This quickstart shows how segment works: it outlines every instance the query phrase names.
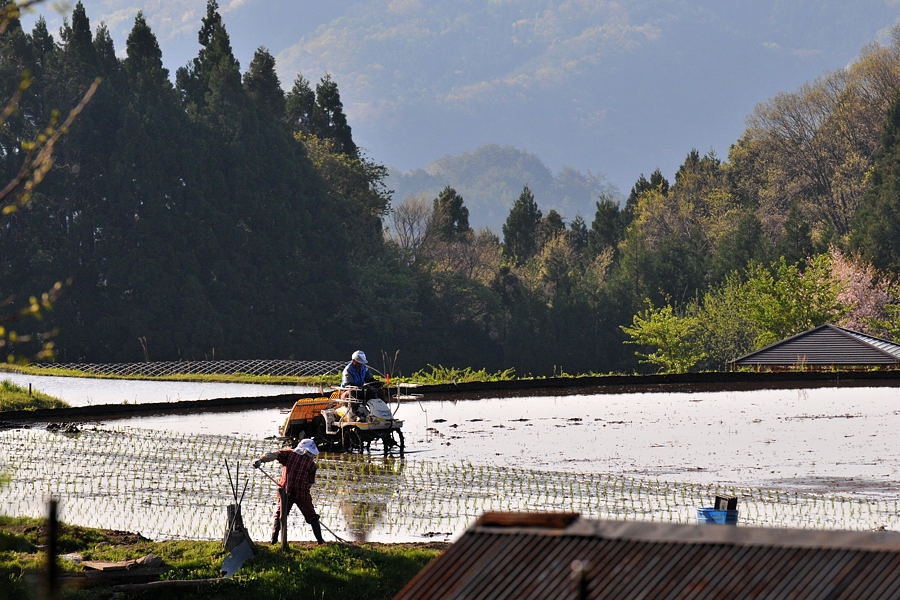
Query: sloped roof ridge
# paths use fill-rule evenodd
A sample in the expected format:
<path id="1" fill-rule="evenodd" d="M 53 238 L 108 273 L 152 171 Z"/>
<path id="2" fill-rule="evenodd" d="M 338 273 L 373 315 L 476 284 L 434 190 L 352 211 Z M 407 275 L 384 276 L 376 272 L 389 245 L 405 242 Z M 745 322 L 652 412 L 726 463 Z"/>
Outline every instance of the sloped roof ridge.
<path id="1" fill-rule="evenodd" d="M 767 351 L 773 348 L 787 344 L 798 339 L 812 334 L 822 329 L 830 329 L 863 344 L 872 349 L 893 359 L 900 359 L 900 345 L 878 337 L 842 327 L 832 323 L 825 323 L 788 337 L 729 361 L 731 363 L 736 363 Z"/>
<path id="2" fill-rule="evenodd" d="M 704 525 L 602 520 L 581 518 L 565 529 L 523 528 L 504 529 L 489 527 L 474 527 L 470 532 L 488 532 L 495 534 L 570 536 L 579 536 L 661 543 L 718 544 L 790 548 L 802 547 L 855 550 L 900 552 L 900 532 L 888 531 L 862 531 L 743 527 L 709 524 Z"/>
<path id="3" fill-rule="evenodd" d="M 897 358 L 900 358 L 900 343 L 893 342 L 882 338 L 865 333 L 838 326 L 835 327 L 856 338 Z"/>

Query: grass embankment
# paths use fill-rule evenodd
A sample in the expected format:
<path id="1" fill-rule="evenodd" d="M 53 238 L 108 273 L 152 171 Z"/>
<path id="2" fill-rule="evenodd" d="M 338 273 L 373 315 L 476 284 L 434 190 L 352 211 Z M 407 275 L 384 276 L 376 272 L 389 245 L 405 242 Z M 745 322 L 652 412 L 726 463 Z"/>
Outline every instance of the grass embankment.
<path id="1" fill-rule="evenodd" d="M 6 371 L 31 375 L 46 376 L 73 377 L 99 379 L 145 380 L 199 382 L 242 383 L 322 386 L 335 385 L 340 382 L 340 375 L 312 376 L 303 377 L 287 376 L 256 375 L 243 373 L 221 374 L 176 374 L 161 376 L 139 375 L 123 375 L 88 372 L 70 369 L 61 369 L 49 367 L 38 367 L 31 365 L 10 365 L 0 364 L 0 372 Z"/>
<path id="2" fill-rule="evenodd" d="M 9 371 L 33 375 L 114 379 L 204 382 L 308 385 L 314 387 L 325 387 L 339 385 L 341 378 L 340 374 L 302 377 L 257 375 L 243 373 L 223 374 L 176 374 L 161 376 L 133 375 L 118 375 L 91 373 L 75 370 L 38 367 L 27 365 L 17 365 L 13 366 L 0 364 L 0 371 Z M 408 376 L 397 376 L 392 374 L 391 382 L 414 382 L 428 385 L 435 384 L 547 379 L 547 376 L 537 376 L 529 375 L 517 376 L 514 369 L 490 372 L 485 369 L 460 368 L 428 365 L 428 367 L 415 372 Z M 566 378 L 591 377 L 616 375 L 616 373 L 594 373 L 572 374 L 558 372 L 551 377 Z"/>
<path id="3" fill-rule="evenodd" d="M 282 598 L 391 598 L 422 568 L 442 551 L 444 544 L 361 544 L 357 545 L 296 543 L 287 553 L 267 544 L 257 544 L 257 553 L 234 577 L 210 584 L 199 592 L 193 590 L 180 597 L 246 600 L 274 600 Z M 63 525 L 58 543 L 60 554 L 78 552 L 86 560 L 104 560 L 113 561 L 135 559 L 151 553 L 161 557 L 168 568 L 161 578 L 169 580 L 216 578 L 225 556 L 220 542 L 180 541 L 151 542 L 132 534 Z M 36 547 L 46 542 L 43 521 L 35 519 L 0 517 L 0 597 L 12 599 L 34 598 L 29 581 L 42 572 L 43 558 Z M 110 597 L 110 588 L 97 587 L 83 590 L 66 590 L 62 598 L 85 600 Z M 62 558 L 59 565 L 68 573 L 81 571 L 81 566 Z M 165 590 L 165 598 L 179 598 L 177 591 Z M 147 595 L 160 595 L 158 590 Z"/>
<path id="4" fill-rule="evenodd" d="M 69 405 L 61 400 L 52 396 L 36 391 L 32 391 L 14 384 L 8 380 L 2 380 L 0 383 L 0 411 L 27 410 L 49 408 L 63 408 Z"/>

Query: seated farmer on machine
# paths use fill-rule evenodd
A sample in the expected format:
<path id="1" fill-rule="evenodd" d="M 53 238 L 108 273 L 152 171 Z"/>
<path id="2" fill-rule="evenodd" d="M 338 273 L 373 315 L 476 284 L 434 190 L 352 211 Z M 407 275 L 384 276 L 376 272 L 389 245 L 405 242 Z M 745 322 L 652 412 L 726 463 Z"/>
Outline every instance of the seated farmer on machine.
<path id="1" fill-rule="evenodd" d="M 314 484 L 317 467 L 314 457 L 320 453 L 313 439 L 302 439 L 294 450 L 288 449 L 267 453 L 254 461 L 253 466 L 258 469 L 261 463 L 276 460 L 283 465 L 281 477 L 279 482 L 278 507 L 275 513 L 271 540 L 273 544 L 277 543 L 282 520 L 287 521 L 287 516 L 294 504 L 298 506 L 306 521 L 312 527 L 317 543 L 324 544 L 319 517 L 312 503 L 310 488 Z"/>
<path id="2" fill-rule="evenodd" d="M 370 391 L 373 388 L 381 388 L 381 382 L 375 379 L 367 365 L 367 357 L 363 351 L 357 350 L 352 355 L 351 360 L 344 369 L 342 374 L 341 387 L 354 386 L 365 391 L 357 395 L 357 399 L 362 400 L 367 400 L 372 395 Z M 366 384 L 369 384 L 369 389 L 366 391 Z"/>

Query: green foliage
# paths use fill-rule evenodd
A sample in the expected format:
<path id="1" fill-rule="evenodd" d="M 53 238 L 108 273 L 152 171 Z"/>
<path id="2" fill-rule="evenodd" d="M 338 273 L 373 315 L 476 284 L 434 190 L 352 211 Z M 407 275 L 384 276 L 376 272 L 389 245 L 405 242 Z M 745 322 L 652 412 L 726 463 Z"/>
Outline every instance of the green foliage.
<path id="1" fill-rule="evenodd" d="M 709 279 L 711 283 L 720 283 L 730 272 L 743 270 L 749 261 L 764 262 L 769 253 L 767 241 L 764 236 L 761 223 L 753 211 L 739 209 L 734 216 L 733 227 L 725 231 L 721 236 L 709 264 Z"/>
<path id="2" fill-rule="evenodd" d="M 578 214 L 571 222 L 569 228 L 569 233 L 573 248 L 580 255 L 587 247 L 589 234 L 586 223 L 582 217 Z"/>
<path id="3" fill-rule="evenodd" d="M 622 212 L 623 227 L 627 227 L 633 218 L 640 196 L 649 191 L 655 191 L 663 196 L 667 195 L 669 190 L 669 183 L 658 168 L 653 171 L 649 180 L 642 173 L 632 188 L 626 201 L 625 207 Z"/>
<path id="4" fill-rule="evenodd" d="M 293 545 L 287 554 L 270 546 L 257 545 L 257 553 L 234 577 L 189 593 L 168 592 L 167 597 L 245 599 L 249 598 L 336 597 L 391 598 L 427 563 L 440 553 L 441 546 L 365 544 L 355 545 L 329 544 L 319 546 Z M 131 535 L 63 525 L 60 550 L 64 552 L 79 552 L 88 560 L 115 561 L 136 559 L 151 553 L 160 556 L 169 568 L 162 579 L 197 579 L 218 577 L 224 556 L 220 542 L 180 541 L 150 542 Z M 41 556 L 32 554 L 35 542 L 42 534 L 42 520 L 0 518 L 0 589 L 10 597 L 27 597 L 23 574 L 41 569 Z M 93 588 L 87 590 L 66 592 L 65 598 L 88 600 L 109 596 L 109 588 Z M 71 570 L 79 569 L 63 560 L 60 565 Z"/>
<path id="5" fill-rule="evenodd" d="M 313 119 L 315 126 L 314 133 L 319 137 L 330 140 L 335 144 L 339 152 L 355 158 L 358 154 L 358 150 L 352 139 L 351 128 L 343 111 L 343 106 L 337 85 L 327 73 L 316 86 L 316 108 Z"/>
<path id="6" fill-rule="evenodd" d="M 900 283 L 891 287 L 889 291 L 890 299 L 884 306 L 885 313 L 885 318 L 881 319 L 875 318 L 868 319 L 868 324 L 874 331 L 879 333 L 894 341 L 900 341 Z"/>
<path id="7" fill-rule="evenodd" d="M 704 294 L 701 299 L 689 303 L 679 312 L 671 304 L 658 309 L 651 306 L 634 316 L 633 325 L 622 329 L 633 338 L 628 343 L 638 343 L 656 348 L 655 353 L 641 355 L 649 362 L 662 365 L 670 371 L 680 372 L 698 365 L 720 368 L 729 360 L 779 340 L 825 323 L 838 321 L 849 313 L 851 307 L 839 301 L 842 283 L 833 274 L 830 253 L 813 256 L 804 263 L 788 264 L 783 258 L 767 267 L 757 263 L 751 263 L 744 274 L 735 271 L 728 276 L 722 285 Z"/>
<path id="8" fill-rule="evenodd" d="M 775 250 L 777 255 L 783 257 L 788 263 L 794 263 L 814 253 L 814 246 L 811 234 L 812 230 L 808 219 L 801 211 L 796 203 L 791 206 L 783 227 L 783 231 L 777 242 Z"/>
<path id="9" fill-rule="evenodd" d="M 249 69 L 243 76 L 243 84 L 248 93 L 261 110 L 274 119 L 282 119 L 285 114 L 285 96 L 275 70 L 275 58 L 264 48 L 260 47 L 256 51 L 251 61 Z"/>
<path id="10" fill-rule="evenodd" d="M 507 381 L 515 379 L 515 369 L 510 368 L 492 373 L 482 369 L 447 367 L 440 365 L 436 366 L 429 364 L 426 369 L 419 370 L 411 375 L 408 380 L 425 384 L 463 383 L 468 382 Z"/>
<path id="11" fill-rule="evenodd" d="M 626 343 L 655 348 L 651 353 L 636 352 L 643 363 L 657 365 L 662 373 L 684 373 L 706 357 L 705 353 L 697 350 L 696 338 L 699 327 L 699 319 L 692 317 L 677 316 L 670 305 L 655 309 L 649 301 L 647 308 L 633 316 L 632 326 L 622 326 L 622 330 L 631 338 Z"/>
<path id="12" fill-rule="evenodd" d="M 512 207 L 506 221 L 503 226 L 503 246 L 505 254 L 516 264 L 522 264 L 533 256 L 538 250 L 538 229 L 542 218 L 542 214 L 535 201 L 533 194 L 526 184 L 519 197 Z"/>
<path id="13" fill-rule="evenodd" d="M 596 212 L 588 236 L 588 251 L 591 256 L 599 255 L 605 248 L 616 248 L 624 232 L 624 218 L 617 203 L 611 197 L 603 196 L 596 204 Z"/>
<path id="14" fill-rule="evenodd" d="M 744 285 L 746 314 L 749 321 L 755 324 L 760 332 L 755 341 L 757 347 L 768 345 L 781 339 L 828 322 L 838 321 L 849 312 L 849 307 L 838 301 L 841 283 L 832 277 L 829 254 L 822 254 L 809 258 L 804 270 L 799 263 L 788 264 L 784 257 L 767 269 L 759 265 L 753 266 Z"/>
<path id="15" fill-rule="evenodd" d="M 463 198 L 451 186 L 446 186 L 434 200 L 432 212 L 426 233 L 426 237 L 431 236 L 439 240 L 447 242 L 459 239 L 463 236 L 471 232 L 468 219 L 469 210 L 465 207 Z"/>
<path id="16" fill-rule="evenodd" d="M 0 239 L 0 298 L 14 297 L 27 306 L 16 318 L 40 314 L 45 332 L 59 327 L 58 357 L 66 362 L 275 357 L 345 356 L 348 348 L 402 348 L 407 370 L 427 364 L 468 364 L 487 372 L 512 366 L 520 372 L 631 370 L 635 364 L 619 324 L 631 322 L 647 297 L 657 306 L 672 305 L 674 316 L 700 320 L 681 337 L 695 339 L 702 357 L 691 368 L 715 366 L 752 346 L 821 320 L 840 318 L 845 309 L 830 300 L 834 288 L 801 261 L 830 241 L 844 248 L 847 243 L 884 268 L 895 270 L 896 146 L 897 112 L 889 119 L 876 159 L 877 129 L 897 91 L 879 83 L 900 71 L 900 45 L 870 49 L 849 69 L 759 107 L 725 163 L 712 153 L 689 152 L 670 185 L 659 169 L 638 179 L 621 211 L 616 197 L 601 194 L 590 228 L 577 213 L 587 189 L 595 199 L 602 182 L 565 171 L 555 178 L 534 156 L 496 146 L 434 164 L 433 172 L 413 174 L 439 192 L 426 236 L 428 203 L 407 211 L 404 244 L 385 243 L 383 218 L 392 212 L 385 168 L 357 149 L 336 82 L 327 74 L 315 85 L 299 74 L 287 95 L 281 89 L 274 57 L 261 47 L 242 75 L 216 0 L 209 0 L 198 32 L 199 52 L 170 82 L 156 38 L 139 12 L 120 61 L 105 26 L 93 34 L 85 7 L 79 3 L 57 41 L 39 19 L 30 35 L 13 25 L 3 38 L 0 78 L 15 104 L 0 137 L 0 177 L 17 178 L 23 153 L 36 158 L 47 145 L 45 125 L 67 130 L 52 107 L 76 105 L 98 75 L 107 81 L 75 124 L 51 171 L 47 160 L 34 173 L 42 201 L 30 202 L 32 184 L 15 198 L 4 198 L 4 234 Z M 503 226 L 503 245 L 492 233 L 470 229 L 470 215 L 496 223 L 521 188 Z M 0 338 L 5 353 L 22 353 L 24 334 L 3 322 Z M 22 301 L 57 281 L 69 281 L 65 303 L 46 313 L 63 284 L 44 297 Z M 681 370 L 689 360 L 667 356 L 660 368 Z M 493 169 L 498 156 L 517 165 L 512 172 Z M 552 209 L 541 211 L 531 189 L 540 190 Z M 795 306 L 797 294 L 811 299 L 808 306 Z M 472 180 L 483 196 L 465 191 Z M 762 268 L 780 255 L 784 263 Z"/>
<path id="17" fill-rule="evenodd" d="M 29 39 L 20 28 L 20 6 L 34 3 L 3 2 L 0 7 L 0 84 L 10 96 L 0 112 L 0 175 L 8 178 L 0 192 L 0 213 L 4 235 L 2 239 L 9 245 L 9 249 L 0 249 L 5 265 L 14 269 L 23 267 L 22 263 L 37 240 L 17 235 L 12 226 L 31 205 L 37 186 L 45 180 L 53 164 L 56 146 L 97 90 L 99 80 L 95 79 L 78 90 L 72 101 L 74 107 L 63 122 L 57 110 L 35 111 L 33 103 L 26 92 L 34 87 L 41 92 L 44 82 L 36 82 L 34 75 L 43 75 L 50 61 L 46 55 L 52 43 L 43 21 L 38 21 L 35 30 L 33 53 Z M 41 320 L 59 295 L 62 285 L 59 281 L 39 297 L 30 294 L 33 287 L 10 295 L 10 288 L 19 282 L 14 279 L 12 285 L 0 270 L 0 278 L 3 313 L 0 313 L 0 356 L 7 362 L 23 362 L 28 355 L 38 359 L 52 358 L 54 350 L 51 331 L 40 334 L 25 333 L 19 328 L 20 322 L 32 319 Z M 94 64 L 96 58 L 84 9 L 80 1 L 75 8 L 71 27 L 67 25 L 62 31 L 71 65 Z M 107 59 L 110 39 L 105 27 L 98 29 L 98 45 Z M 21 297 L 28 297 L 27 306 L 10 312 L 10 306 L 22 305 Z M 47 286 L 46 279 L 37 285 Z"/>
<path id="18" fill-rule="evenodd" d="M 720 369 L 725 368 L 727 361 L 737 358 L 760 346 L 755 343 L 761 332 L 759 325 L 751 320 L 747 312 L 746 276 L 743 271 L 732 271 L 719 286 L 705 292 L 701 297 L 685 306 L 685 313 L 697 318 L 700 326 L 697 335 L 697 347 L 707 354 L 706 358 L 697 365 L 701 368 Z"/>
<path id="19" fill-rule="evenodd" d="M 0 380 L 0 411 L 17 410 L 26 410 L 48 408 L 59 408 L 69 406 L 60 399 L 33 390 L 30 395 L 28 389 L 22 387 L 14 384 L 8 380 Z"/>
<path id="20" fill-rule="evenodd" d="M 539 244 L 542 248 L 548 243 L 556 239 L 566 231 L 565 221 L 562 216 L 555 210 L 551 208 L 541 220 L 538 229 L 538 240 Z"/>
<path id="21" fill-rule="evenodd" d="M 877 267 L 893 273 L 900 273 L 900 94 L 894 103 L 884 128 L 880 146 L 870 178 L 870 187 L 858 210 L 851 235 L 851 246 Z"/>
<path id="22" fill-rule="evenodd" d="M 292 88 L 286 96 L 285 109 L 287 123 L 292 131 L 307 134 L 314 134 L 314 125 L 313 121 L 316 108 L 316 100 L 315 91 L 311 88 L 310 82 L 298 73 Z"/>

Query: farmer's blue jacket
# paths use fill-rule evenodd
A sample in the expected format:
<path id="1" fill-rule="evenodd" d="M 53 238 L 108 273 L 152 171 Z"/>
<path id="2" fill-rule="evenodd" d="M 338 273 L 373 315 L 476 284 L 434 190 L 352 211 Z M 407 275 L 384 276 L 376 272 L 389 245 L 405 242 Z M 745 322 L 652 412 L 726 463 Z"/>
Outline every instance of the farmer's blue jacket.
<path id="1" fill-rule="evenodd" d="M 341 386 L 356 386 L 362 388 L 366 382 L 373 381 L 376 379 L 368 372 L 368 368 L 364 365 L 362 365 L 358 368 L 354 367 L 352 360 L 345 367 L 342 374 Z"/>

